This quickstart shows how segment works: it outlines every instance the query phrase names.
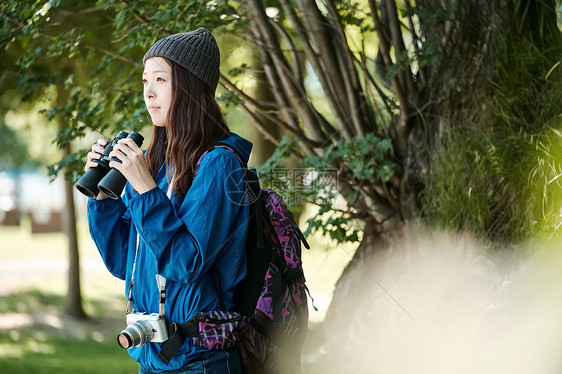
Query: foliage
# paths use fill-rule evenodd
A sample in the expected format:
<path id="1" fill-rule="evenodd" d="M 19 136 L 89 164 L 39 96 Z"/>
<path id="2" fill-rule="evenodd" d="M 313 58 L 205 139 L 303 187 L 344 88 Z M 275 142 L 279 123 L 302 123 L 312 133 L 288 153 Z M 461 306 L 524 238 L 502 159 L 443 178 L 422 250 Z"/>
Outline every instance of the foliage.
<path id="1" fill-rule="evenodd" d="M 560 209 L 562 205 L 562 182 L 560 178 L 562 175 L 562 133 L 560 129 L 562 128 L 562 120 L 558 120 L 556 124 L 556 128 L 547 129 L 542 135 L 531 138 L 531 144 L 534 148 L 535 162 L 529 176 L 528 181 L 532 194 L 534 200 L 531 225 L 538 236 L 552 238 L 560 238 L 562 231 L 562 213 Z"/>
<path id="2" fill-rule="evenodd" d="M 562 50 L 559 36 L 557 46 L 549 50 L 541 50 L 535 43 L 523 38 L 518 40 L 496 39 L 496 45 L 499 57 L 495 76 L 490 82 L 492 94 L 488 96 L 474 95 L 473 100 L 486 109 L 487 115 L 480 118 L 471 118 L 474 122 L 468 123 L 459 118 L 460 123 L 450 135 L 452 139 L 449 149 L 441 155 L 434 169 L 434 179 L 424 193 L 425 213 L 429 221 L 451 228 L 476 232 L 485 237 L 501 240 L 516 241 L 547 233 L 557 233 L 560 225 L 560 198 L 558 178 L 562 156 L 557 150 L 560 145 L 560 130 L 562 125 L 559 98 L 562 94 L 562 72 L 552 66 L 552 61 Z"/>
<path id="3" fill-rule="evenodd" d="M 555 0 L 499 2 L 468 1 L 445 7 L 430 1 L 399 1 L 301 0 L 179 1 L 78 0 L 71 5 L 60 1 L 8 1 L 0 4 L 0 48 L 7 57 L 1 61 L 1 93 L 16 91 L 27 101 L 42 101 L 50 105 L 44 113 L 47 120 L 56 120 L 60 128 L 54 143 L 61 148 L 94 131 L 109 139 L 120 129 L 141 131 L 150 124 L 143 107 L 140 80 L 143 53 L 155 40 L 173 33 L 204 27 L 213 31 L 224 53 L 219 100 L 227 107 L 235 105 L 244 110 L 267 139 L 279 147 L 276 153 L 261 169 L 262 179 L 277 189 L 283 187 L 290 204 L 311 203 L 319 205 L 319 215 L 309 222 L 308 232 L 320 229 L 338 241 L 355 241 L 360 238 L 358 220 L 377 226 L 377 232 L 396 229 L 391 226 L 419 217 L 452 227 L 477 231 L 492 238 L 521 238 L 529 231 L 530 213 L 534 208 L 533 187 L 525 182 L 533 169 L 532 139 L 542 138 L 558 113 L 552 99 L 557 97 L 556 68 L 548 82 L 543 78 L 559 58 L 559 33 L 553 15 Z M 83 149 L 49 168 L 53 176 L 65 169 L 66 177 L 75 179 L 82 167 Z M 271 94 L 267 101 L 254 97 L 250 82 L 260 73 Z M 259 56 L 259 61 L 225 64 L 230 53 L 246 49 Z M 282 160 L 289 158 L 296 167 L 284 168 Z M 279 131 L 289 137 L 279 142 Z"/>
<path id="4" fill-rule="evenodd" d="M 165 6 L 156 2 L 147 3 L 119 1 L 96 1 L 82 0 L 69 5 L 59 1 L 5 1 L 0 7 L 2 34 L 0 49 L 5 50 L 8 58 L 1 62 L 3 70 L 1 90 L 6 93 L 14 89 L 22 93 L 24 101 L 46 101 L 51 108 L 43 111 L 46 120 L 51 121 L 61 115 L 68 127 L 59 130 L 54 143 L 61 148 L 93 131 L 108 139 L 121 130 L 142 130 L 149 122 L 142 98 L 140 80 L 142 55 L 149 45 L 172 30 L 181 30 L 219 24 L 226 28 L 233 29 L 231 16 L 220 20 L 214 15 L 226 12 L 230 7 L 195 1 L 172 1 Z M 63 169 L 68 170 L 66 176 L 75 180 L 82 169 L 84 150 L 77 154 L 72 154 L 48 168 L 53 178 Z M 57 85 L 64 86 L 62 101 L 57 104 L 57 95 L 52 88 Z"/>
<path id="5" fill-rule="evenodd" d="M 14 130 L 9 127 L 4 123 L 0 122 L 0 132 L 2 135 L 0 138 L 0 164 L 3 168 L 8 167 L 17 169 L 21 167 L 24 163 L 29 162 L 29 156 L 27 146 L 26 144 Z"/>
<path id="6" fill-rule="evenodd" d="M 263 187 L 272 188 L 279 192 L 292 210 L 297 205 L 308 203 L 314 204 L 319 207 L 318 213 L 307 221 L 308 225 L 305 235 L 318 231 L 323 235 L 339 243 L 348 242 L 358 242 L 362 227 L 357 221 L 359 215 L 351 206 L 345 206 L 341 209 L 337 209 L 339 175 L 343 173 L 351 174 L 353 183 L 359 189 L 362 185 L 371 183 L 372 179 L 387 181 L 393 173 L 394 164 L 389 160 L 390 145 L 387 140 L 378 138 L 373 134 L 368 134 L 365 138 L 357 137 L 350 142 L 339 142 L 328 147 L 325 153 L 321 156 L 308 156 L 295 167 L 290 168 L 284 167 L 284 163 L 298 146 L 298 141 L 291 141 L 285 136 L 280 145 L 268 161 L 257 168 Z M 336 169 L 331 165 L 340 165 Z"/>

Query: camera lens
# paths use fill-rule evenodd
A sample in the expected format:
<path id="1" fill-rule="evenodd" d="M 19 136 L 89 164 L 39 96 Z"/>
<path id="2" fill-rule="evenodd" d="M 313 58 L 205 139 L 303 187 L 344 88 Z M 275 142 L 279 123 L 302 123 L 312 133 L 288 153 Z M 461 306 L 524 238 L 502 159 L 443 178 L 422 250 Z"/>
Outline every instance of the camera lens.
<path id="1" fill-rule="evenodd" d="M 154 334 L 150 322 L 140 320 L 130 324 L 117 337 L 118 343 L 122 348 L 127 349 L 134 347 L 140 346 L 147 343 L 153 338 Z"/>

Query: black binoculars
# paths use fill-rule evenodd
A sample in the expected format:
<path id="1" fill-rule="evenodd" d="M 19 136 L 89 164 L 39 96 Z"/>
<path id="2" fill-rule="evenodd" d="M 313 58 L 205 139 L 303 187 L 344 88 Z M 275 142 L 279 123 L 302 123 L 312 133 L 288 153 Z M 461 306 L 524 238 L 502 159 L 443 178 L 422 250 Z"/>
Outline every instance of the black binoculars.
<path id="1" fill-rule="evenodd" d="M 111 168 L 108 164 L 112 161 L 122 162 L 116 158 L 109 158 L 109 154 L 120 139 L 131 138 L 140 148 L 144 139 L 142 135 L 134 131 L 129 134 L 122 130 L 113 140 L 113 141 L 105 146 L 102 156 L 99 160 L 93 160 L 99 164 L 89 169 L 78 181 L 75 185 L 78 190 L 83 194 L 91 198 L 95 199 L 100 190 L 113 199 L 118 199 L 121 194 L 126 183 L 126 178 L 116 169 Z"/>

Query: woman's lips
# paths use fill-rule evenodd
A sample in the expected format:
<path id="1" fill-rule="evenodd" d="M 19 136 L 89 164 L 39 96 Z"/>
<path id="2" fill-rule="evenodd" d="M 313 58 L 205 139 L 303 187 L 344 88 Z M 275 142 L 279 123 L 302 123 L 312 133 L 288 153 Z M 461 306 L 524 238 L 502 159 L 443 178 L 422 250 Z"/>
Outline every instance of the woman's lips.
<path id="1" fill-rule="evenodd" d="M 154 111 L 160 109 L 160 107 L 158 106 L 148 106 L 148 110 L 150 111 Z"/>

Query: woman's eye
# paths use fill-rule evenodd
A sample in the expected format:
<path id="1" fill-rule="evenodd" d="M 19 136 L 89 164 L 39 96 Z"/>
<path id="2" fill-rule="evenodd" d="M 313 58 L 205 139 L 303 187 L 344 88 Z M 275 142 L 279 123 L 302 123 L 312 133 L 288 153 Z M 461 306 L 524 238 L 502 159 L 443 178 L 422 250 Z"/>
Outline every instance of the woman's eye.
<path id="1" fill-rule="evenodd" d="M 142 79 L 142 83 L 145 84 L 147 83 L 147 80 L 146 79 Z"/>
<path id="2" fill-rule="evenodd" d="M 157 81 L 164 81 L 164 79 L 160 77 L 159 78 L 158 76 Z"/>

